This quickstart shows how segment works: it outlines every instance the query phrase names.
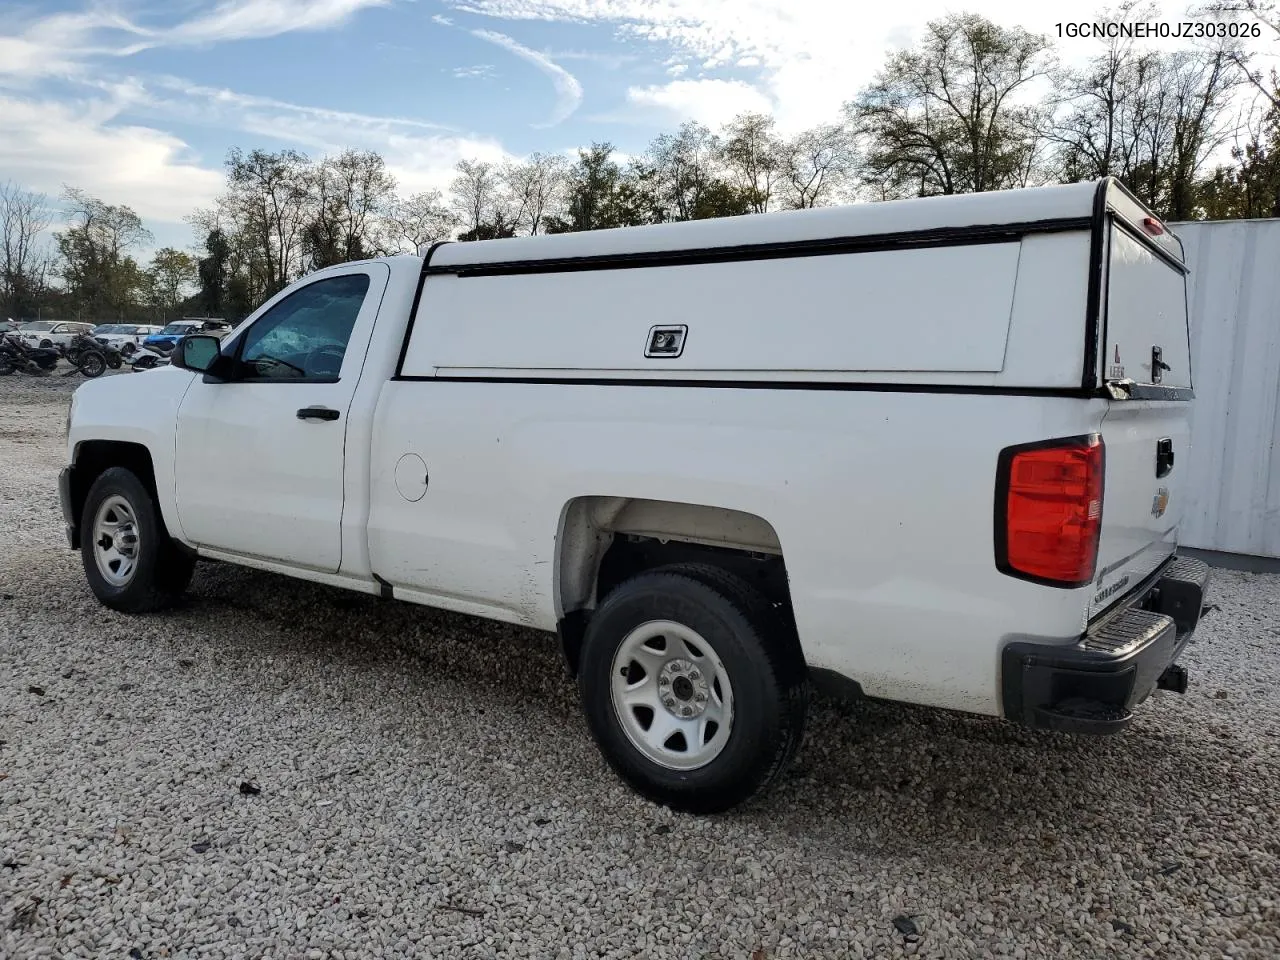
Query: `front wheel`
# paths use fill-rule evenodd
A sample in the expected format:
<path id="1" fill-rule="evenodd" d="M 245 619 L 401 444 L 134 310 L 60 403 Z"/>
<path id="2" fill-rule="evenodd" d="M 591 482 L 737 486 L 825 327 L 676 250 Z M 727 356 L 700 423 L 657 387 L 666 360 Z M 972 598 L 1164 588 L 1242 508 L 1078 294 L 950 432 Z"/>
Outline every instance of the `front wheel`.
<path id="1" fill-rule="evenodd" d="M 100 602 L 113 609 L 129 613 L 149 612 L 169 605 L 189 584 L 194 568 L 194 560 L 178 548 L 170 538 L 152 496 L 138 477 L 128 469 L 116 467 L 105 471 L 93 482 L 83 507 L 81 543 L 82 560 L 89 586 Z"/>
<path id="2" fill-rule="evenodd" d="M 807 700 L 804 663 L 792 626 L 760 593 L 740 579 L 715 567 L 682 563 L 641 574 L 614 589 L 591 618 L 584 638 L 579 683 L 588 725 L 611 767 L 639 793 L 673 808 L 698 814 L 724 811 L 769 788 L 793 757 L 802 738 Z"/>
<path id="3" fill-rule="evenodd" d="M 83 375 L 88 378 L 96 378 L 100 376 L 106 371 L 107 363 L 103 353 L 96 351 L 86 351 L 78 356 L 74 363 Z"/>

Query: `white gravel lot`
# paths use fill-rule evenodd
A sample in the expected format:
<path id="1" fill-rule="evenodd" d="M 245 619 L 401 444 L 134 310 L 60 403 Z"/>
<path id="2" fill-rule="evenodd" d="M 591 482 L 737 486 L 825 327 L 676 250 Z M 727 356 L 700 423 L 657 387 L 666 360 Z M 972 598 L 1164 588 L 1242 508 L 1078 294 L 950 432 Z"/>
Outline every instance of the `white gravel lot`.
<path id="1" fill-rule="evenodd" d="M 766 798 L 727 816 L 702 819 L 673 814 L 635 797 L 610 774 L 591 742 L 552 637 L 344 593 L 223 565 L 201 565 L 187 605 L 166 615 L 129 619 L 98 606 L 63 538 L 55 491 L 67 392 L 73 381 L 0 380 L 0 957 L 355 957 L 1044 957 L 1277 958 L 1280 944 L 1280 578 L 1218 572 L 1212 613 L 1186 658 L 1193 686 L 1185 697 L 1158 693 L 1123 737 L 1097 740 L 1029 733 L 995 721 L 890 705 L 815 702 L 805 747 L 791 776 Z"/>

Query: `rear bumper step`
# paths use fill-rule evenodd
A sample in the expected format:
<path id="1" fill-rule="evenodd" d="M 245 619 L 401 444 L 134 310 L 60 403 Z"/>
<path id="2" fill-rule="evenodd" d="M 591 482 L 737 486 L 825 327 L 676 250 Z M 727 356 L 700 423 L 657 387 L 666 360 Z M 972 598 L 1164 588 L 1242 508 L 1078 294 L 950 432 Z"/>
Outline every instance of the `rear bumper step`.
<path id="1" fill-rule="evenodd" d="M 1133 710 L 1157 689 L 1186 692 L 1187 672 L 1174 661 L 1191 639 L 1205 607 L 1210 569 L 1204 562 L 1184 557 L 1173 560 L 1146 587 L 1134 595 L 1127 604 L 1092 627 L 1074 643 L 1063 645 L 1016 641 L 1005 646 L 1002 656 L 1002 695 L 1005 718 L 1030 727 L 1075 733 L 1112 734 L 1122 731 L 1132 720 Z"/>

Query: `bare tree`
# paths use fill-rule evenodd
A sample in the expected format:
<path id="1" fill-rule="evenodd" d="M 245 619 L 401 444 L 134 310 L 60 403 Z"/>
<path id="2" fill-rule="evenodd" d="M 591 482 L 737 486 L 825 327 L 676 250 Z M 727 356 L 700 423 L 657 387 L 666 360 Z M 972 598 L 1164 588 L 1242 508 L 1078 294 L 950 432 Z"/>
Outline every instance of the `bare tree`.
<path id="1" fill-rule="evenodd" d="M 570 165 L 568 159 L 562 155 L 534 153 L 526 162 L 506 162 L 499 171 L 499 176 L 508 196 L 516 226 L 532 235 L 543 231 L 548 217 L 560 215 L 566 205 Z"/>
<path id="2" fill-rule="evenodd" d="M 1137 48 L 1132 38 L 1119 37 L 1106 40 L 1104 49 L 1080 69 L 1058 69 L 1054 75 L 1054 87 L 1057 92 L 1050 103 L 1056 115 L 1044 131 L 1059 160 L 1059 176 L 1068 181 L 1096 179 L 1110 175 L 1125 177 L 1134 166 L 1137 147 L 1136 131 L 1147 121 L 1149 92 L 1157 72 L 1158 54 Z M 1107 19 L 1122 23 L 1154 19 L 1155 7 L 1130 1 L 1115 11 L 1101 14 Z"/>
<path id="3" fill-rule="evenodd" d="M 1046 138 L 1054 145 L 1058 175 L 1066 181 L 1091 180 L 1110 175 L 1120 177 L 1142 200 L 1165 216 L 1181 220 L 1194 215 L 1196 189 L 1205 161 L 1234 136 L 1235 126 L 1228 111 L 1232 92 L 1242 81 L 1233 66 L 1234 51 L 1229 47 L 1165 53 L 1138 49 L 1123 41 L 1112 41 L 1083 68 L 1059 73 L 1058 115 L 1047 128 Z M 1150 17 L 1151 9 L 1131 4 L 1121 8 L 1121 17 Z"/>
<path id="4" fill-rule="evenodd" d="M 42 291 L 48 256 L 38 245 L 38 237 L 51 224 L 51 213 L 46 195 L 26 190 L 11 182 L 0 185 L 0 313 L 17 318 L 35 309 L 37 298 Z"/>
<path id="5" fill-rule="evenodd" d="M 788 156 L 784 145 L 775 133 L 775 120 L 766 114 L 746 113 L 736 117 L 722 130 L 723 148 L 723 162 L 733 186 L 747 196 L 751 212 L 758 213 L 768 212 L 778 186 L 785 176 Z"/>
<path id="6" fill-rule="evenodd" d="M 395 199 L 384 218 L 379 247 L 383 253 L 421 252 L 424 247 L 449 237 L 456 226 L 456 217 L 446 204 L 440 191 L 433 189 L 415 194 L 405 199 Z"/>
<path id="7" fill-rule="evenodd" d="M 289 150 L 271 153 L 257 149 L 246 155 L 237 148 L 230 151 L 226 163 L 228 174 L 228 191 L 219 201 L 223 218 L 232 225 L 248 271 L 252 300 L 264 299 L 283 288 L 304 270 L 304 238 L 315 173 L 314 167 L 305 155 Z"/>
<path id="8" fill-rule="evenodd" d="M 845 126 L 835 123 L 821 125 L 800 133 L 785 145 L 784 167 L 786 202 L 788 206 L 797 209 L 811 208 L 825 204 L 847 183 L 857 166 L 857 153 L 853 137 Z"/>
<path id="9" fill-rule="evenodd" d="M 312 212 L 303 237 L 313 268 L 362 259 L 370 255 L 376 247 L 375 232 L 394 195 L 395 180 L 387 170 L 384 159 L 376 152 L 348 149 L 335 156 L 323 159 L 312 179 L 313 191 Z"/>
<path id="10" fill-rule="evenodd" d="M 1198 10 L 1200 15 L 1215 19 L 1251 23 L 1257 26 L 1259 36 L 1269 36 L 1280 44 L 1280 4 L 1273 0 L 1217 0 Z M 1273 110 L 1280 111 L 1280 72 L 1273 68 L 1266 73 L 1253 67 L 1250 56 L 1243 47 L 1238 46 L 1229 50 L 1228 55 L 1245 80 L 1253 86 L 1256 92 L 1267 100 Z"/>
<path id="11" fill-rule="evenodd" d="M 665 219 L 679 221 L 695 219 L 699 214 L 704 194 L 715 183 L 721 150 L 719 138 L 700 123 L 688 122 L 681 126 L 676 134 L 664 134 L 654 140 L 648 152 L 647 165 L 654 175 L 656 190 L 660 203 L 666 208 Z"/>
<path id="12" fill-rule="evenodd" d="M 463 159 L 456 166 L 457 175 L 451 183 L 452 206 L 463 229 L 460 239 L 480 239 L 513 234 L 513 219 L 498 170 L 488 162 Z"/>
<path id="13" fill-rule="evenodd" d="M 1051 63 L 1048 40 L 1018 28 L 1003 28 L 977 15 L 962 13 L 931 22 L 919 47 L 892 55 L 871 86 L 845 107 L 852 123 L 868 142 L 868 171 L 871 182 L 891 183 L 897 196 L 967 193 L 1018 186 L 1031 179 L 1029 171 L 1037 146 L 1042 118 L 1035 104 L 1024 101 L 1030 84 L 1047 73 Z"/>

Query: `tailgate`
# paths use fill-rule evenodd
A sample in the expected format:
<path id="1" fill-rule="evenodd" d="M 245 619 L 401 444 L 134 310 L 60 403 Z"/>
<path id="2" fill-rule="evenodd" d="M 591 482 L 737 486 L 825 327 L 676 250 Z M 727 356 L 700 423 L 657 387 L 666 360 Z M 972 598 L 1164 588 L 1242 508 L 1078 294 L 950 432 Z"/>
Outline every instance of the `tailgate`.
<path id="1" fill-rule="evenodd" d="M 1176 549 L 1179 523 L 1186 498 L 1185 482 L 1190 444 L 1190 402 L 1191 374 L 1184 271 L 1180 266 L 1114 223 L 1110 227 L 1106 292 L 1104 374 L 1112 396 L 1100 427 L 1105 447 L 1105 484 L 1097 568 L 1089 606 L 1090 619 L 1121 600 L 1161 565 Z"/>

